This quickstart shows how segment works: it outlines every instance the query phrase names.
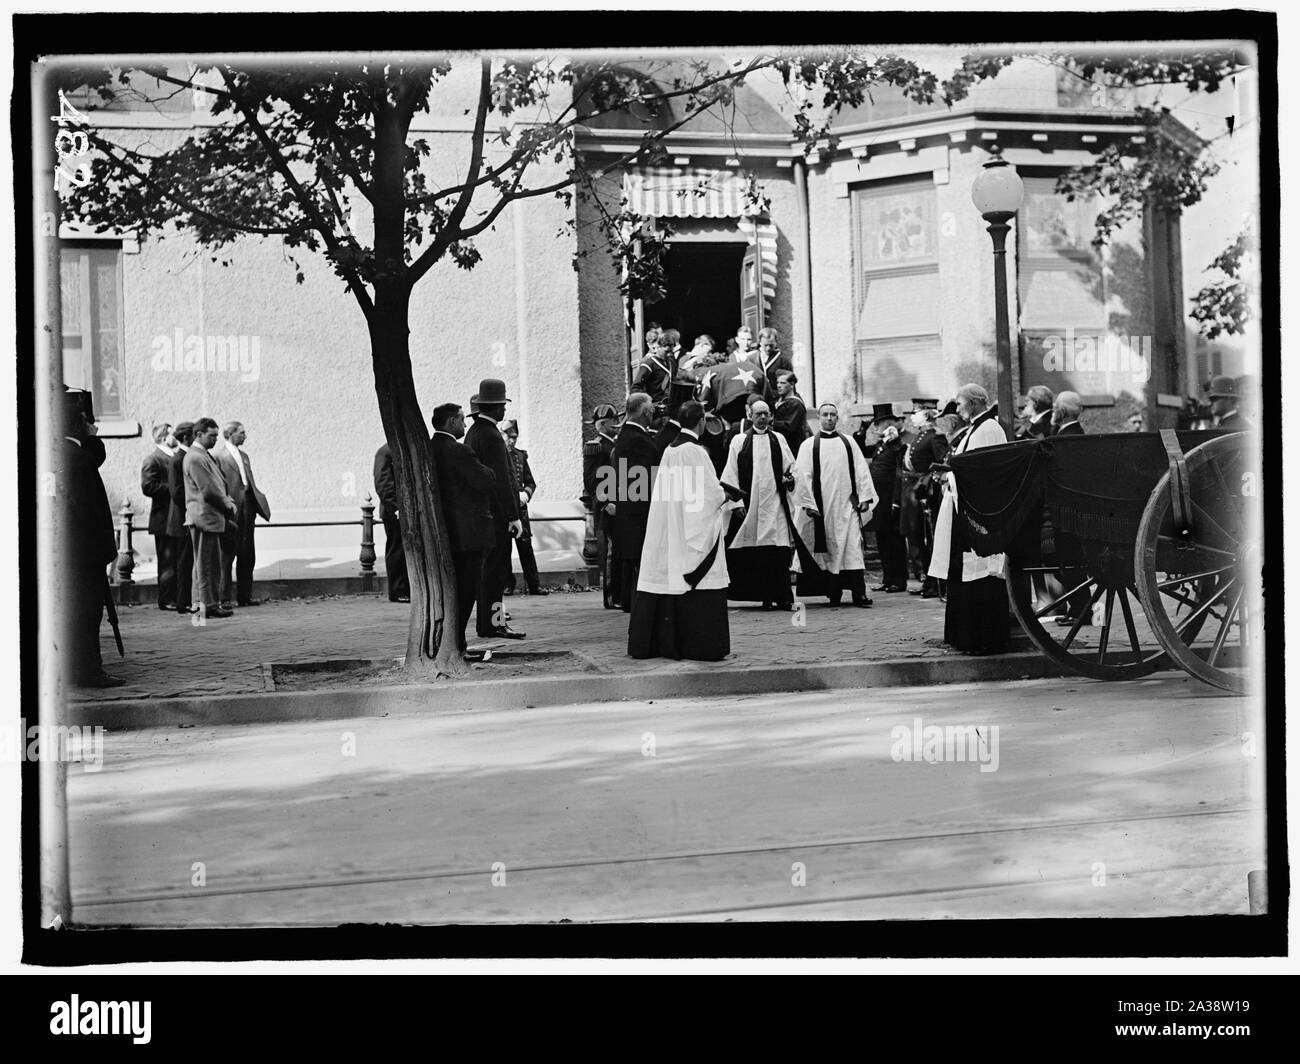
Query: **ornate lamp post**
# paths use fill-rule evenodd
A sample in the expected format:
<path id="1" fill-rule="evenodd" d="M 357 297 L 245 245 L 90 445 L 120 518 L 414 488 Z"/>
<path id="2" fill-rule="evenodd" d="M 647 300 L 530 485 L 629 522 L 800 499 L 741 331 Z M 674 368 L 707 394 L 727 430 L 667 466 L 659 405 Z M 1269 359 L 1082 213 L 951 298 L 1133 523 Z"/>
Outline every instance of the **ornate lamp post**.
<path id="1" fill-rule="evenodd" d="M 1006 241 L 1011 221 L 1019 210 L 1023 197 L 1023 184 L 1017 173 L 999 156 L 994 156 L 984 167 L 973 183 L 971 193 L 972 201 L 987 222 L 994 249 L 995 311 L 999 419 L 1010 441 L 1014 436 L 1014 403 L 1012 393 L 1011 349 L 1007 308 Z"/>

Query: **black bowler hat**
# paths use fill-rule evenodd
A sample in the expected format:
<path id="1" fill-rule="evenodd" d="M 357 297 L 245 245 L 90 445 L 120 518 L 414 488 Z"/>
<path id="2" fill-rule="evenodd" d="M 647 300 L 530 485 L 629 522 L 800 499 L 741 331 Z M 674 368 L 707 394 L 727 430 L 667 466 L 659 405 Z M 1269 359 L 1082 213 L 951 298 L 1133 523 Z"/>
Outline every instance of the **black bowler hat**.
<path id="1" fill-rule="evenodd" d="M 504 381 L 497 379 L 488 378 L 482 380 L 476 397 L 480 405 L 490 405 L 510 402 L 506 394 L 506 387 Z"/>
<path id="2" fill-rule="evenodd" d="M 95 423 L 95 417 L 93 407 L 93 396 L 91 392 L 79 389 L 67 389 L 63 396 L 65 412 L 70 416 L 74 416 L 79 413 L 84 414 L 88 422 Z"/>
<path id="3" fill-rule="evenodd" d="M 1208 383 L 1207 394 L 1210 399 L 1221 398 L 1238 398 L 1237 382 L 1231 376 L 1216 376 Z"/>

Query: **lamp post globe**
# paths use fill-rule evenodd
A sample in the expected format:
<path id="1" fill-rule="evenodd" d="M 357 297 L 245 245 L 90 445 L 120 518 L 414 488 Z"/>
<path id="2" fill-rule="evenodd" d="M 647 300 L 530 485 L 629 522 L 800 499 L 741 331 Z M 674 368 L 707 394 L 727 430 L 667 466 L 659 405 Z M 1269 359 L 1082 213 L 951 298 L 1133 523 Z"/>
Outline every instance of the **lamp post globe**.
<path id="1" fill-rule="evenodd" d="M 1009 441 L 1014 438 L 1014 407 L 1012 395 L 1012 375 L 1010 330 L 1007 308 L 1006 239 L 1010 229 L 1010 223 L 1020 208 L 1023 198 L 1023 184 L 1018 174 L 999 155 L 987 162 L 973 183 L 971 191 L 972 202 L 987 222 L 994 249 L 995 325 L 997 360 L 997 396 L 999 420 Z"/>

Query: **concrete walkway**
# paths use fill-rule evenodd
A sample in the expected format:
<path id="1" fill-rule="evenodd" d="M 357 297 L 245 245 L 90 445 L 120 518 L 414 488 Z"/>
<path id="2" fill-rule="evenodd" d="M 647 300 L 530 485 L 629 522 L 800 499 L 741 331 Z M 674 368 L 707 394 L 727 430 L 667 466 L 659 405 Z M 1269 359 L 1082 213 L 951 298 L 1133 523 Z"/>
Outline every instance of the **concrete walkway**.
<path id="1" fill-rule="evenodd" d="M 494 661 L 475 668 L 475 679 L 539 678 L 563 674 L 612 675 L 744 673 L 752 669 L 923 660 L 968 663 L 985 659 L 968 659 L 942 644 L 943 602 L 906 594 L 875 594 L 873 608 L 829 607 L 824 601 L 810 602 L 796 613 L 764 612 L 756 605 L 735 606 L 729 611 L 732 655 L 721 663 L 677 662 L 661 659 L 638 661 L 626 656 L 627 614 L 604 608 L 599 591 L 556 592 L 547 597 L 513 596 L 505 599 L 513 627 L 528 634 L 524 641 L 477 641 L 470 621 L 470 644 L 494 648 Z M 394 666 L 404 653 L 409 607 L 374 594 L 273 601 L 197 627 L 194 621 L 146 604 L 119 608 L 126 659 L 119 659 L 107 622 L 100 629 L 106 671 L 127 681 L 123 688 L 73 691 L 73 701 L 85 703 L 144 699 L 205 698 L 338 686 L 339 679 L 309 668 L 331 660 L 372 661 L 390 669 L 390 675 L 373 677 L 376 683 L 403 683 Z"/>

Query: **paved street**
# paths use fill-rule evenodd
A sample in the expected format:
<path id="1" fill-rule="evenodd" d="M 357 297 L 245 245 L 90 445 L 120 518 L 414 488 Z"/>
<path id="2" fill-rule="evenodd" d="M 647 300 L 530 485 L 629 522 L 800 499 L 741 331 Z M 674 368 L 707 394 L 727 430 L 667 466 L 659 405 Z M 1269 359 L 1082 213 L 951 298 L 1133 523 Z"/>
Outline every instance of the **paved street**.
<path id="1" fill-rule="evenodd" d="M 1177 673 L 1122 685 L 1076 680 L 567 706 L 528 710 L 109 733 L 101 772 L 69 771 L 68 788 L 74 918 L 78 923 L 161 925 L 332 925 L 347 921 L 439 922 L 1007 917 L 1149 916 L 1247 912 L 1246 873 L 1264 867 L 1263 746 L 1257 702 L 1222 695 Z M 931 726 L 950 730 L 933 746 Z"/>
<path id="2" fill-rule="evenodd" d="M 120 609 L 127 658 L 119 659 L 108 624 L 101 625 L 102 654 L 108 671 L 128 681 L 124 688 L 73 691 L 77 701 L 248 693 L 267 690 L 265 663 L 321 662 L 331 659 L 393 660 L 404 654 L 409 607 L 373 594 L 275 601 L 196 628 L 184 618 L 147 604 Z M 743 670 L 756 665 L 811 664 L 826 662 L 960 656 L 942 644 L 943 603 L 914 596 L 875 594 L 872 609 L 829 608 L 822 599 L 798 614 L 766 612 L 749 603 L 729 610 L 733 656 L 723 663 L 682 663 L 659 659 L 636 661 L 626 656 L 627 614 L 603 609 L 600 592 L 579 591 L 543 597 L 516 596 L 505 599 L 513 627 L 527 633 L 526 640 L 494 642 L 507 661 L 519 653 L 560 655 L 529 666 L 541 673 L 579 670 L 626 673 L 721 668 Z M 476 667 L 475 676 L 492 677 L 492 665 Z M 469 633 L 472 646 L 476 642 L 471 619 Z"/>

